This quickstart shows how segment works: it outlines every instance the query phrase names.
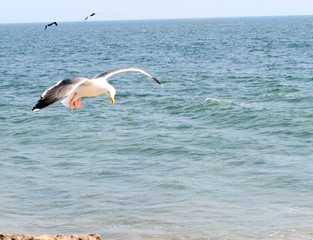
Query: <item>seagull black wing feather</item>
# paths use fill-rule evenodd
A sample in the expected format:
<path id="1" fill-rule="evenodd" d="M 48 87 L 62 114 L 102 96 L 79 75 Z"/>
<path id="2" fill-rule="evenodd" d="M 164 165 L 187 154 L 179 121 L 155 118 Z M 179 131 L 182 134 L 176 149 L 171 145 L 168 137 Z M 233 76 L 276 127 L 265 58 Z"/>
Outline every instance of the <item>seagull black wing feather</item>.
<path id="1" fill-rule="evenodd" d="M 53 24 L 57 26 L 58 26 L 57 22 L 53 22 L 51 23 L 50 23 L 45 26 L 45 31 L 47 28 L 48 27 L 53 25 Z"/>
<path id="2" fill-rule="evenodd" d="M 86 20 L 90 17 L 94 16 L 95 15 L 97 14 L 95 13 L 93 13 L 89 15 L 84 19 Z"/>
<path id="3" fill-rule="evenodd" d="M 80 84 L 84 83 L 87 79 L 85 78 L 69 78 L 71 79 L 67 79 L 60 81 L 55 85 L 48 89 L 43 93 L 35 107 L 33 107 L 32 111 L 34 111 L 39 110 L 48 106 L 52 104 L 68 94 L 73 90 L 77 88 Z"/>

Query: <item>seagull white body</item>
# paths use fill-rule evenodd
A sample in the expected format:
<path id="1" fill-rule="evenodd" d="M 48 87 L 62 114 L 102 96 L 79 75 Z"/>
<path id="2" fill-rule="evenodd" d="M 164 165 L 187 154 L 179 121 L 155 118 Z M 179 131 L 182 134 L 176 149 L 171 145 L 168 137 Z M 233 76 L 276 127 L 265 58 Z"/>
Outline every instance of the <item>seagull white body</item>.
<path id="1" fill-rule="evenodd" d="M 92 97 L 97 96 L 103 94 L 105 94 L 110 85 L 108 82 L 102 79 L 95 79 L 92 81 L 88 80 L 84 83 L 77 87 L 76 91 L 77 95 L 81 96 L 82 97 Z"/>
<path id="2" fill-rule="evenodd" d="M 105 79 L 97 78 L 99 79 L 95 79 L 91 80 L 87 79 L 82 83 L 78 83 L 80 84 L 70 92 L 69 93 L 66 98 L 64 98 L 61 102 L 66 106 L 72 109 L 71 102 L 81 101 L 80 100 L 81 97 L 94 97 L 102 94 L 106 94 L 111 100 L 114 105 L 114 96 L 116 92 L 113 86 L 108 83 Z M 79 106 L 75 106 L 78 107 L 79 109 Z"/>
<path id="3" fill-rule="evenodd" d="M 63 104 L 71 109 L 83 107 L 80 101 L 81 97 L 92 97 L 104 94 L 108 96 L 114 105 L 114 97 L 116 93 L 115 89 L 106 79 L 115 74 L 128 71 L 135 71 L 140 72 L 150 77 L 160 85 L 163 86 L 159 81 L 150 74 L 142 69 L 136 68 L 122 68 L 103 73 L 98 75 L 91 79 L 85 78 L 73 78 L 67 79 L 60 81 L 56 84 L 48 89 L 43 93 L 35 107 L 31 111 L 36 111 L 48 106 L 53 103 L 65 96 L 65 98 L 61 101 Z"/>

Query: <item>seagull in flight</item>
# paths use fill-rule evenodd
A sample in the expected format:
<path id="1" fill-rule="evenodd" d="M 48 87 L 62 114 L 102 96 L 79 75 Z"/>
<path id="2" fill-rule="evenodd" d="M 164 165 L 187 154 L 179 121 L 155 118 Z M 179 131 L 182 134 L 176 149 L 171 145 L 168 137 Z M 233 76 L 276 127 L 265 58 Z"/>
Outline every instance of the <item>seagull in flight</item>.
<path id="1" fill-rule="evenodd" d="M 54 25 L 58 26 L 57 22 L 53 22 L 49 24 L 48 23 L 45 27 L 45 31 L 47 28 L 48 27 Z"/>
<path id="2" fill-rule="evenodd" d="M 60 99 L 66 97 L 60 102 L 66 106 L 73 110 L 76 106 L 77 110 L 83 106 L 80 101 L 82 97 L 92 97 L 97 96 L 103 94 L 107 95 L 111 100 L 113 105 L 115 101 L 114 98 L 116 91 L 112 85 L 108 83 L 107 79 L 113 75 L 124 72 L 130 71 L 134 71 L 139 72 L 153 79 L 157 83 L 161 86 L 163 86 L 158 80 L 149 73 L 144 70 L 137 68 L 129 67 L 131 68 L 121 68 L 109 71 L 98 75 L 90 79 L 86 78 L 78 77 L 66 79 L 59 81 L 55 85 L 44 91 L 37 103 L 33 108 L 32 111 L 36 111 L 46 107 L 54 103 Z"/>
<path id="3" fill-rule="evenodd" d="M 97 15 L 95 14 L 97 13 L 93 13 L 89 15 L 84 19 L 86 20 L 90 17 Z"/>

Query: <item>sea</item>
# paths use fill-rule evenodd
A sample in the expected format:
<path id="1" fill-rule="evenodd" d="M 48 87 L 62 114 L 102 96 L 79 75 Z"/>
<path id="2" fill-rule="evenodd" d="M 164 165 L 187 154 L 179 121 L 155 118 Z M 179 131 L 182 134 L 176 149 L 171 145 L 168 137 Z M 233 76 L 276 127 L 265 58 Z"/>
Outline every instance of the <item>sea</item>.
<path id="1" fill-rule="evenodd" d="M 74 234 L 99 233 L 103 239 L 122 240 L 248 240 L 313 239 L 313 16 L 285 16 L 281 17 L 254 17 L 154 20 L 58 22 L 58 26 L 45 27 L 46 23 L 0 24 L 0 232 L 4 234 Z M 158 79 L 165 87 L 161 87 L 150 78 L 138 72 L 124 72 L 112 76 L 107 80 L 116 88 L 115 105 L 104 95 L 82 99 L 83 108 L 71 110 L 63 106 L 59 101 L 39 111 L 31 111 L 44 91 L 61 80 L 74 77 L 90 78 L 107 71 L 125 67 L 134 67 L 144 69 Z"/>

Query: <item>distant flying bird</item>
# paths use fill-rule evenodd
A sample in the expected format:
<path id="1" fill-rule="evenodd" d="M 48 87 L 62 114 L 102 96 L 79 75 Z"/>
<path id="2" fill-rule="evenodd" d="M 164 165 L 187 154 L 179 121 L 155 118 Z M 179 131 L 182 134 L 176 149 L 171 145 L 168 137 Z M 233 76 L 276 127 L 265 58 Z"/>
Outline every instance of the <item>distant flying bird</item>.
<path id="1" fill-rule="evenodd" d="M 55 22 L 51 22 L 53 23 L 47 24 L 45 27 L 45 31 L 49 25 L 50 26 L 54 25 L 58 26 L 59 25 Z"/>
<path id="2" fill-rule="evenodd" d="M 85 18 L 86 21 L 88 18 L 96 15 L 96 13 L 93 13 L 91 14 Z"/>
<path id="3" fill-rule="evenodd" d="M 145 74 L 151 78 L 161 86 L 163 86 L 157 79 L 147 72 L 141 69 L 137 68 L 120 68 L 103 73 L 96 76 L 91 79 L 78 77 L 62 80 L 57 83 L 53 86 L 48 89 L 43 93 L 35 107 L 31 111 L 36 111 L 46 107 L 62 98 L 62 97 L 67 96 L 60 102 L 71 109 L 77 108 L 78 109 L 82 107 L 82 105 L 80 101 L 82 97 L 92 97 L 103 94 L 107 95 L 111 100 L 113 105 L 115 101 L 114 98 L 116 91 L 115 89 L 107 80 L 109 77 L 118 73 L 129 71 L 136 71 Z"/>

